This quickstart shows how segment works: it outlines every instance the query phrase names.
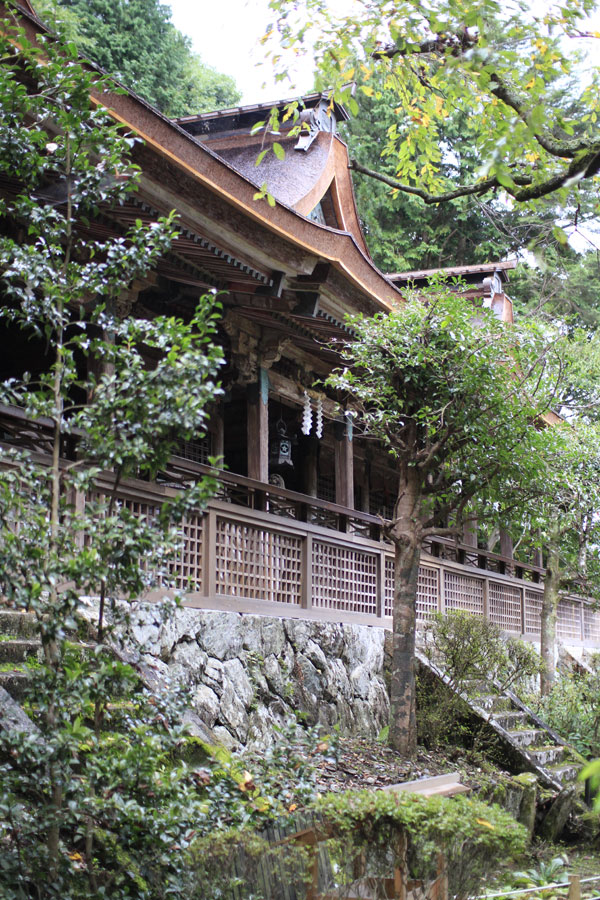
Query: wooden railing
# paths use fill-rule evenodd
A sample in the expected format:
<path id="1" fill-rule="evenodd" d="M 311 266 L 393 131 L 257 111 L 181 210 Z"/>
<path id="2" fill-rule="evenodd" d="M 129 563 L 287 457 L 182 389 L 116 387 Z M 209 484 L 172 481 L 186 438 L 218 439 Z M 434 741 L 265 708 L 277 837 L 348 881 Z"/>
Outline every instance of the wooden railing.
<path id="1" fill-rule="evenodd" d="M 392 610 L 394 565 L 392 547 L 384 540 L 384 522 L 379 517 L 233 474 L 211 469 L 180 458 L 174 458 L 158 484 L 132 480 L 120 485 L 119 500 L 138 516 L 154 516 L 160 503 L 177 492 L 179 485 L 208 473 L 219 475 L 219 489 L 207 512 L 190 515 L 182 524 L 182 542 L 179 557 L 173 564 L 173 575 L 189 606 L 334 621 L 345 621 L 390 627 Z M 533 639 L 539 637 L 544 568 L 444 538 L 431 539 L 423 549 L 418 583 L 417 616 L 424 623 L 438 612 L 459 608 L 483 616 L 507 631 Z M 557 635 L 566 643 L 600 646 L 600 615 L 586 599 L 568 596 L 560 601 L 557 620 Z M 43 458 L 46 422 L 30 423 L 21 411 L 0 408 L 1 440 L 37 450 L 38 460 Z M 111 476 L 98 479 L 97 494 L 110 490 Z"/>
<path id="2" fill-rule="evenodd" d="M 182 553 L 176 567 L 179 587 L 184 590 L 187 606 L 341 622 L 345 621 L 391 627 L 394 564 L 392 547 L 383 538 L 383 521 L 377 517 L 225 472 L 218 472 L 220 488 L 207 513 L 184 521 Z M 543 568 L 441 538 L 430 541 L 422 553 L 418 584 L 417 611 L 419 622 L 427 622 L 436 613 L 458 608 L 485 617 L 508 632 L 539 639 Z M 557 621 L 557 634 L 564 643 L 600 646 L 600 614 L 583 598 L 569 597 L 560 600 Z M 141 514 L 146 514 L 145 504 L 156 504 L 155 489 L 162 498 L 173 489 L 169 484 L 157 487 L 137 482 L 122 498 Z M 210 470 L 184 460 L 174 460 L 165 479 L 195 477 Z"/>

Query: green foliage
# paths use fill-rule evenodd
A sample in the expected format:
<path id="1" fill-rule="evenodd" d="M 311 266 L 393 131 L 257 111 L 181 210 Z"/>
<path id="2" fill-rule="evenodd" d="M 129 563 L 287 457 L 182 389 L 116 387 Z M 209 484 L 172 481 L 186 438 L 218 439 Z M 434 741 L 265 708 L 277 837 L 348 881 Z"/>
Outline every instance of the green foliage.
<path id="1" fill-rule="evenodd" d="M 549 694 L 539 700 L 539 712 L 548 724 L 564 737 L 586 758 L 600 756 L 600 673 L 597 669 L 592 672 L 565 674 L 561 674 L 556 680 Z"/>
<path id="2" fill-rule="evenodd" d="M 426 627 L 426 652 L 433 662 L 440 662 L 444 671 L 450 678 L 454 690 L 470 692 L 469 687 L 474 682 L 496 683 L 500 692 L 519 683 L 523 686 L 539 673 L 540 661 L 538 655 L 532 646 L 517 638 L 507 638 L 500 627 L 482 618 L 460 610 L 450 610 L 445 615 L 437 614 Z"/>
<path id="3" fill-rule="evenodd" d="M 535 213 L 506 205 L 493 196 L 485 201 L 475 197 L 459 197 L 441 204 L 424 205 L 421 199 L 397 190 L 372 178 L 357 173 L 354 178 L 357 205 L 368 246 L 375 262 L 386 273 L 470 264 L 503 258 L 532 244 L 548 243 L 558 212 L 553 208 Z M 341 130 L 351 158 L 362 165 L 391 177 L 396 173 L 395 157 L 385 153 L 389 130 L 394 128 L 398 118 L 398 96 L 392 87 L 386 87 L 386 75 L 377 71 L 366 81 L 359 70 L 358 112 Z M 438 165 L 445 180 L 463 183 L 474 177 L 480 167 L 481 161 L 463 113 L 451 112 L 440 126 L 440 142 L 446 150 Z M 510 289 L 511 296 L 520 297 L 520 282 Z M 319 80 L 327 89 L 328 79 L 325 72 Z"/>
<path id="4" fill-rule="evenodd" d="M 192 52 L 189 39 L 172 25 L 170 8 L 156 0 L 38 0 L 35 5 L 39 15 L 75 42 L 79 50 L 141 96 L 170 116 L 182 116 L 234 105 L 241 97 L 232 79 L 203 64 L 199 56 Z"/>
<path id="5" fill-rule="evenodd" d="M 323 818 L 324 831 L 332 833 L 343 853 L 338 881 L 352 880 L 352 863 L 365 856 L 368 874 L 389 875 L 392 866 L 400 861 L 401 851 L 398 838 L 405 833 L 408 844 L 408 866 L 410 878 L 427 881 L 435 878 L 439 851 L 445 853 L 450 893 L 462 896 L 477 893 L 486 874 L 493 871 L 499 860 L 515 859 L 524 851 L 527 838 L 525 829 L 499 807 L 463 797 L 452 798 L 424 797 L 409 793 L 381 791 L 365 792 L 327 794 L 317 802 L 315 809 Z"/>
<path id="6" fill-rule="evenodd" d="M 546 265 L 536 268 L 524 264 L 520 265 L 512 277 L 510 290 L 518 314 L 542 314 L 554 320 L 560 319 L 573 326 L 595 331 L 600 321 L 600 265 L 597 252 L 590 250 L 583 254 L 567 253 L 546 255 Z"/>
<path id="7" fill-rule="evenodd" d="M 478 745 L 485 736 L 480 724 L 474 723 L 472 715 L 461 694 L 476 700 L 478 694 L 499 691 L 513 687 L 527 689 L 540 670 L 540 657 L 532 647 L 519 639 L 506 637 L 498 626 L 470 613 L 452 609 L 444 615 L 437 615 L 426 627 L 425 653 L 432 662 L 438 665 L 449 678 L 448 687 L 428 678 L 424 672 L 420 675 L 417 684 L 418 729 L 420 742 L 430 747 L 461 743 L 467 746 Z"/>
<path id="8" fill-rule="evenodd" d="M 487 309 L 479 309 L 475 317 L 472 304 L 439 281 L 428 291 L 412 297 L 391 313 L 370 318 L 356 317 L 347 320 L 356 338 L 337 346 L 346 367 L 334 371 L 327 381 L 352 409 L 357 429 L 381 441 L 391 454 L 421 482 L 423 524 L 414 523 L 415 531 L 447 527 L 450 516 L 462 516 L 472 496 L 487 497 L 493 484 L 499 491 L 509 491 L 518 481 L 527 485 L 537 470 L 537 446 L 540 434 L 532 422 L 552 405 L 560 380 L 565 377 L 561 357 L 562 346 L 559 333 L 552 335 L 532 323 L 508 329 Z"/>
<path id="9" fill-rule="evenodd" d="M 426 6 L 416 0 L 361 2 L 349 8 L 321 0 L 310 0 L 300 7 L 291 0 L 270 0 L 276 19 L 269 27 L 264 40 L 278 74 L 283 77 L 292 58 L 307 52 L 329 76 L 333 95 L 355 114 L 358 106 L 347 85 L 359 73 L 366 96 L 379 90 L 376 74 L 396 96 L 395 120 L 388 129 L 382 152 L 395 168 L 392 186 L 432 204 L 462 196 L 482 196 L 497 191 L 539 208 L 553 192 L 559 203 L 576 207 L 578 184 L 597 175 L 599 70 L 594 61 L 581 68 L 578 37 L 586 32 L 594 42 L 598 33 L 587 33 L 587 16 L 597 5 L 591 0 L 549 8 L 538 17 L 526 7 L 501 7 L 492 0 L 477 0 L 466 9 L 461 0 L 439 0 Z M 445 164 L 455 148 L 444 141 L 448 118 L 456 116 L 461 123 L 468 147 L 473 147 L 480 166 L 462 184 L 448 177 Z"/>
<path id="10" fill-rule="evenodd" d="M 117 626 L 128 615 L 130 603 L 151 588 L 171 589 L 173 564 L 181 544 L 181 518 L 187 510 L 202 510 L 213 489 L 213 479 L 203 479 L 156 506 L 151 516 L 136 516 L 119 493 L 120 481 L 129 476 L 153 477 L 163 467 L 180 439 L 204 432 L 207 405 L 220 390 L 215 379 L 223 354 L 213 343 L 218 311 L 214 296 L 204 297 L 187 321 L 166 317 L 122 320 L 116 312 L 118 296 L 167 252 L 176 229 L 172 215 L 144 227 L 138 220 L 126 235 L 91 240 L 86 231 L 102 213 L 137 190 L 137 173 L 126 156 L 133 142 L 101 111 L 91 107 L 90 94 L 99 81 L 78 64 L 74 48 L 46 42 L 36 50 L 19 31 L 2 37 L 0 80 L 0 172 L 18 188 L 1 206 L 2 322 L 44 339 L 48 353 L 37 377 L 12 378 L 0 385 L 0 398 L 43 425 L 45 453 L 3 447 L 0 459 L 0 592 L 10 606 L 34 613 L 44 660 L 29 672 L 28 708 L 38 730 L 32 736 L 3 730 L 0 751 L 0 884 L 5 898 L 187 897 L 189 877 L 179 860 L 208 816 L 188 765 L 177 756 L 185 737 L 178 698 L 152 696 L 107 648 Z M 93 653 L 72 647 L 80 633 L 80 614 L 90 611 L 86 595 L 97 615 L 97 643 Z M 61 461 L 68 441 L 72 448 L 67 465 Z"/>
<path id="11" fill-rule="evenodd" d="M 561 856 L 557 856 L 546 862 L 541 861 L 536 869 L 530 869 L 523 871 L 518 871 L 513 874 L 511 880 L 513 884 L 517 887 L 543 886 L 555 883 L 564 883 L 567 881 L 568 873 L 567 869 L 568 863 L 565 857 Z"/>

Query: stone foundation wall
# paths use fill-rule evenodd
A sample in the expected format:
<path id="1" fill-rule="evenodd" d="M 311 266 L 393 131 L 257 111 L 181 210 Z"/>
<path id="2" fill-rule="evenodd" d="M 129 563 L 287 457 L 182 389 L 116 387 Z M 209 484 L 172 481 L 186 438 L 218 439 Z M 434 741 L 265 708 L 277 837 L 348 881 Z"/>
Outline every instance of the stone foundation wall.
<path id="1" fill-rule="evenodd" d="M 243 745 L 264 746 L 272 740 L 273 727 L 291 714 L 304 714 L 310 724 L 322 723 L 326 728 L 339 724 L 342 733 L 376 736 L 388 722 L 389 701 L 384 679 L 384 630 L 368 626 L 325 623 L 179 608 L 167 622 L 161 621 L 160 607 L 149 605 L 137 608 L 129 628 L 145 652 L 144 661 L 164 677 L 175 681 L 189 690 L 192 707 L 219 742 L 231 748 Z"/>

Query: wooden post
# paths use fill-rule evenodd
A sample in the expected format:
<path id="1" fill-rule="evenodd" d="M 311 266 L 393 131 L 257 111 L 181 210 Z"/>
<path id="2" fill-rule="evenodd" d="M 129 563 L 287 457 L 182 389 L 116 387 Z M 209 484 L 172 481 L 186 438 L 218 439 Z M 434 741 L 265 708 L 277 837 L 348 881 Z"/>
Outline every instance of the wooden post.
<path id="1" fill-rule="evenodd" d="M 219 467 L 222 468 L 224 460 L 224 421 L 222 405 L 220 403 L 216 408 L 211 416 L 211 420 L 213 424 L 213 445 L 211 455 L 219 458 Z"/>
<path id="2" fill-rule="evenodd" d="M 354 505 L 353 445 L 352 440 L 352 419 L 345 414 L 344 422 L 336 422 L 335 433 L 335 477 L 336 503 L 345 507 L 353 509 Z"/>
<path id="3" fill-rule="evenodd" d="M 483 617 L 485 621 L 489 621 L 489 579 L 485 578 L 483 581 Z"/>
<path id="4" fill-rule="evenodd" d="M 581 900 L 580 875 L 569 875 L 568 879 L 569 881 L 568 900 Z"/>
<path id="5" fill-rule="evenodd" d="M 399 836 L 396 846 L 396 858 L 394 862 L 393 882 L 394 882 L 394 895 L 395 900 L 406 900 L 407 888 L 407 869 L 406 864 L 407 842 L 406 835 L 403 831 Z"/>
<path id="6" fill-rule="evenodd" d="M 268 375 L 265 369 L 260 368 L 258 382 L 248 385 L 247 392 L 248 399 L 247 422 L 247 451 L 248 477 L 268 484 L 269 473 L 268 468 L 268 392 L 269 388 Z"/>
<path id="7" fill-rule="evenodd" d="M 216 593 L 216 513 L 214 509 L 209 509 L 203 520 L 202 547 L 202 592 L 205 597 L 214 597 Z"/>
<path id="8" fill-rule="evenodd" d="M 443 852 L 440 851 L 437 856 L 436 879 L 433 884 L 430 894 L 431 900 L 448 900 L 448 877 L 445 857 Z"/>
<path id="9" fill-rule="evenodd" d="M 303 470 L 304 493 L 313 497 L 317 497 L 317 478 L 318 474 L 317 467 L 317 461 L 319 445 L 317 439 L 310 437 L 304 439 L 302 446 L 304 451 L 302 464 Z"/>
<path id="10" fill-rule="evenodd" d="M 377 583 L 376 614 L 378 618 L 383 618 L 385 615 L 385 584 L 386 556 L 383 549 L 378 553 L 377 562 Z"/>
<path id="11" fill-rule="evenodd" d="M 312 606 L 312 533 L 307 533 L 302 543 L 301 552 L 301 607 L 306 610 Z"/>

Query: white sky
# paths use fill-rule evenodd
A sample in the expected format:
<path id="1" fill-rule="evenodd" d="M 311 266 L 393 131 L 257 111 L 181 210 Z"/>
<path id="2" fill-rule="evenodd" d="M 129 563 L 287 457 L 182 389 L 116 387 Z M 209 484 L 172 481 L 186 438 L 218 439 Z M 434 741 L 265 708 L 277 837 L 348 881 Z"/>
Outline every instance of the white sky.
<path id="1" fill-rule="evenodd" d="M 310 91 L 313 83 L 311 62 L 305 59 L 297 72 L 295 88 L 287 82 L 275 84 L 271 76 L 271 66 L 269 62 L 260 66 L 256 65 L 262 56 L 262 49 L 257 42 L 274 16 L 268 12 L 268 0 L 166 0 L 172 9 L 172 20 L 176 27 L 191 38 L 194 50 L 202 57 L 203 62 L 234 78 L 242 94 L 242 103 L 263 102 Z M 268 84 L 263 90 L 263 82 Z"/>

